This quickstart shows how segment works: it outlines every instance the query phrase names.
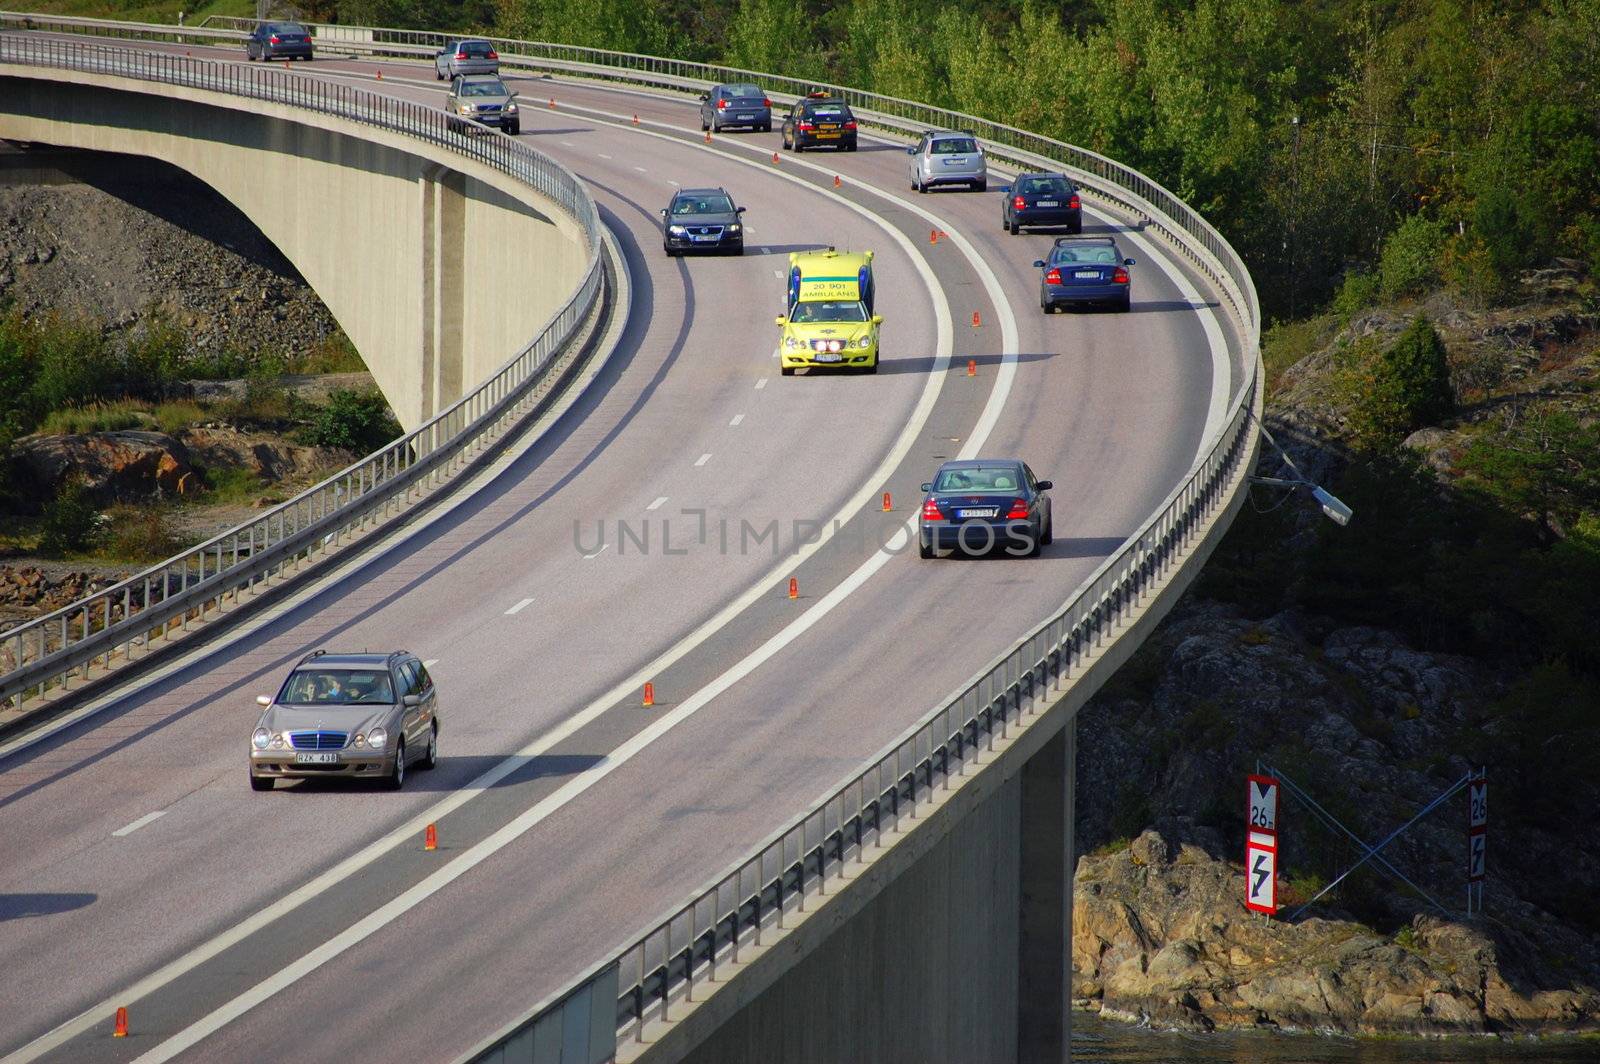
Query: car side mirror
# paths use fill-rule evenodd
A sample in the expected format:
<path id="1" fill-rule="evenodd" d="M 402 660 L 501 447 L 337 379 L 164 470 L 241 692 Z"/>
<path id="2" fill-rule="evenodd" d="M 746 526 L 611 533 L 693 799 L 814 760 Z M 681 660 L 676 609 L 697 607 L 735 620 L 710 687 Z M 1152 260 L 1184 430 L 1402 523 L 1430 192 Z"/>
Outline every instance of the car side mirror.
<path id="1" fill-rule="evenodd" d="M 1042 480 L 1037 482 L 1036 486 L 1038 490 L 1043 491 L 1049 490 L 1053 488 L 1053 482 L 1048 480 Z"/>
<path id="2" fill-rule="evenodd" d="M 1131 258 L 1125 258 L 1123 264 L 1126 266 L 1132 266 L 1136 264 L 1135 259 L 1130 257 Z"/>
<path id="3" fill-rule="evenodd" d="M 911 146 L 906 149 L 906 154 L 911 155 L 915 155 L 919 152 L 917 146 Z"/>
<path id="4" fill-rule="evenodd" d="M 1046 266 L 1045 260 L 1035 260 L 1032 265 L 1037 268 L 1042 268 Z"/>
<path id="5" fill-rule="evenodd" d="M 520 97 L 520 92 L 513 91 L 509 93 L 510 98 L 515 99 Z"/>
<path id="6" fill-rule="evenodd" d="M 403 705 L 407 707 L 414 707 L 420 705 L 421 699 L 419 695 L 413 694 L 408 694 L 403 696 Z"/>
<path id="7" fill-rule="evenodd" d="M 925 493 L 930 492 L 932 487 L 931 482 L 927 482 L 922 484 L 920 490 Z"/>
<path id="8" fill-rule="evenodd" d="M 775 324 L 778 326 L 783 326 L 787 324 L 789 319 L 785 316 L 780 316 L 775 317 Z"/>
<path id="9" fill-rule="evenodd" d="M 882 315 L 873 315 L 870 320 L 873 325 L 881 325 L 884 319 Z"/>
<path id="10" fill-rule="evenodd" d="M 664 219 L 667 218 L 669 213 L 667 209 L 661 209 L 659 212 Z"/>
<path id="11" fill-rule="evenodd" d="M 741 214 L 745 213 L 746 208 L 742 206 L 736 207 L 736 213 Z"/>
<path id="12" fill-rule="evenodd" d="M 272 703 L 272 697 L 267 695 L 258 695 L 255 700 L 257 704 L 263 707 L 269 707 Z"/>
<path id="13" fill-rule="evenodd" d="M 708 93 L 702 93 L 697 97 L 701 101 L 708 101 L 710 97 Z"/>
<path id="14" fill-rule="evenodd" d="M 997 191 L 1002 194 L 1010 194 L 1012 191 L 1012 186 L 1007 185 L 1005 186 L 1001 186 Z"/>

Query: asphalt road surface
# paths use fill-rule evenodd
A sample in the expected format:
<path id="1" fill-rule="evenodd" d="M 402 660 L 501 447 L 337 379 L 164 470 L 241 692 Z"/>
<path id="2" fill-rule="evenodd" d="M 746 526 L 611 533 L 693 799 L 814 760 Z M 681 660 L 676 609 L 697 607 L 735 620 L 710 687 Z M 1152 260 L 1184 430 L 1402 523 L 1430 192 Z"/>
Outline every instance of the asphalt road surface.
<path id="1" fill-rule="evenodd" d="M 464 1050 L 649 926 L 834 786 L 1053 610 L 1186 474 L 1241 370 L 1236 330 L 1205 283 L 1114 217 L 1090 214 L 1084 231 L 1121 233 L 1135 258 L 1133 313 L 1040 314 L 1035 268 L 1053 235 L 1003 233 L 999 192 L 911 194 L 897 145 L 865 135 L 858 153 L 772 156 L 779 133 L 727 133 L 703 142 L 694 101 L 551 79 L 508 77 L 523 93 L 522 136 L 585 177 L 624 250 L 636 297 L 620 349 L 577 404 L 484 490 L 344 579 L 166 680 L 132 691 L 111 710 L 0 763 L 0 1047 L 16 1059 L 445 1059 Z M 316 648 L 408 648 L 428 660 L 441 688 L 442 764 L 394 793 L 316 781 L 252 794 L 245 779 L 255 694 L 273 692 L 294 660 Z M 1054 485 L 1055 542 L 1037 559 L 921 560 L 898 529 L 915 517 L 919 485 L 943 459 L 971 454 L 1020 456 Z M 778 375 L 774 351 L 788 251 L 829 245 L 875 250 L 884 357 L 878 376 Z M 676 186 L 724 185 L 748 211 L 745 256 L 666 259 L 656 216 Z M 292 70 L 432 103 L 444 99 L 429 67 L 326 59 Z M 111 1039 L 114 1005 L 129 1006 L 132 1036 Z M 440 850 L 423 853 L 420 824 L 438 821 Z M 242 62 L 239 52 L 190 48 L 197 55 Z M 656 706 L 639 705 L 643 680 L 654 682 Z"/>

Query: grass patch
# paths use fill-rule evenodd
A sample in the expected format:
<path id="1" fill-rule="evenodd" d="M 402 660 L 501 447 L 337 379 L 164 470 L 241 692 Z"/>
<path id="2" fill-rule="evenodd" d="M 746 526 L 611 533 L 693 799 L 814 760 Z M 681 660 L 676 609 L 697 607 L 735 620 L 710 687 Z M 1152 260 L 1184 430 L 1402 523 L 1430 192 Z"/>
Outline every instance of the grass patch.
<path id="1" fill-rule="evenodd" d="M 59 435 L 117 431 L 130 429 L 153 430 L 171 434 L 208 419 L 208 410 L 200 404 L 186 399 L 154 403 L 135 399 L 120 399 L 69 407 L 49 412 L 37 428 L 38 432 L 48 435 Z"/>
<path id="2" fill-rule="evenodd" d="M 1100 857 L 1110 856 L 1127 851 L 1131 846 L 1132 839 L 1123 835 L 1109 841 L 1092 851 L 1091 856 Z"/>
<path id="3" fill-rule="evenodd" d="M 202 498 L 206 504 L 230 504 L 256 501 L 265 489 L 265 481 L 252 470 L 242 467 L 221 467 L 212 469 L 196 466 L 196 471 L 209 489 Z"/>
<path id="4" fill-rule="evenodd" d="M 289 361 L 290 372 L 302 374 L 323 374 L 365 372 L 367 367 L 351 341 L 341 332 L 336 332 L 324 338 L 302 355 Z"/>
<path id="5" fill-rule="evenodd" d="M 95 559 L 110 563 L 147 564 L 165 560 L 187 546 L 168 529 L 163 508 L 116 505 L 104 512 L 104 530 L 93 552 Z"/>
<path id="6" fill-rule="evenodd" d="M 1341 325 L 1340 317 L 1333 313 L 1291 322 L 1283 322 L 1270 326 L 1262 335 L 1262 356 L 1267 375 L 1267 392 L 1271 395 L 1284 371 L 1327 345 Z"/>

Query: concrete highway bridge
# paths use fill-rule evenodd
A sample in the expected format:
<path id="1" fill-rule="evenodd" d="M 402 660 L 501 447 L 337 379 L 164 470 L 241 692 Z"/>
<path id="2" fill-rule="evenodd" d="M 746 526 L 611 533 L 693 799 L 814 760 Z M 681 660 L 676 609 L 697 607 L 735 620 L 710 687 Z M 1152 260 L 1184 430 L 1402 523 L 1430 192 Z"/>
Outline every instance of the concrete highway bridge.
<path id="1" fill-rule="evenodd" d="M 810 86 L 690 63 L 526 42 L 496 42 L 523 111 L 520 137 L 449 128 L 428 34 L 327 26 L 313 64 L 246 64 L 239 23 L 187 29 L 0 15 L 0 139 L 162 158 L 213 186 L 258 225 L 323 297 L 400 415 L 407 437 L 253 522 L 0 640 L 0 1051 L 4 1061 L 375 1059 L 570 1061 L 1042 1061 L 1067 1057 L 1075 713 L 1183 592 L 1241 504 L 1258 445 L 1260 316 L 1249 275 L 1225 240 L 1160 185 L 1110 160 L 1015 129 L 840 88 L 864 122 L 858 153 L 779 154 L 777 133 L 702 134 L 694 92 L 718 80 L 759 80 L 781 104 Z M 311 783 L 253 794 L 244 777 L 255 699 L 316 648 L 407 648 L 425 659 L 441 687 L 442 763 L 395 793 Z M 945 458 L 1016 455 L 1054 484 L 1055 539 L 1040 558 L 919 559 L 913 546 L 920 485 Z M 773 350 L 789 251 L 827 246 L 875 250 L 884 360 L 877 376 L 779 376 Z M 1135 258 L 1132 313 L 1040 314 L 1036 268 L 1053 235 L 1003 231 L 997 185 L 1019 169 L 1067 168 L 1084 188 L 1086 234 L 1112 233 Z M 670 260 L 661 253 L 659 212 L 677 187 L 725 186 L 748 211 L 744 256 Z M 956 126 L 981 136 L 993 168 L 990 193 L 911 193 L 902 148 L 917 129 Z M 112 1037 L 116 1008 L 128 1008 L 129 1036 Z"/>

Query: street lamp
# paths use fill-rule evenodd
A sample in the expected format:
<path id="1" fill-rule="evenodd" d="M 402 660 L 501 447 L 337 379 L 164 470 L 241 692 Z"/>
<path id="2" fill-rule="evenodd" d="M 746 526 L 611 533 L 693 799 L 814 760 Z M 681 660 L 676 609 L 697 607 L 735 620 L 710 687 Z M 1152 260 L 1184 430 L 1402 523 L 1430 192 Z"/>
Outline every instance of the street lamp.
<path id="1" fill-rule="evenodd" d="M 1258 427 L 1264 440 L 1270 445 L 1291 475 L 1287 477 L 1251 476 L 1252 482 L 1291 490 L 1308 489 L 1313 500 L 1317 502 L 1325 516 L 1342 527 L 1348 525 L 1353 516 L 1353 509 L 1331 493 L 1305 476 L 1296 466 L 1288 454 L 1275 440 L 1265 426 L 1258 422 Z"/>

